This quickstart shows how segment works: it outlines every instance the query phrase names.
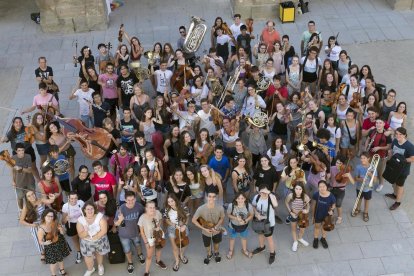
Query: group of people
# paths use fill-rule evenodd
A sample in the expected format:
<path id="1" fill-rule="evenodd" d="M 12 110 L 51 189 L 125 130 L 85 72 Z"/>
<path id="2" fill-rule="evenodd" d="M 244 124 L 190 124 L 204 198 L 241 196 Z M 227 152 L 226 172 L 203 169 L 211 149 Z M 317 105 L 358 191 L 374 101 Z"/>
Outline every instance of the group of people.
<path id="1" fill-rule="evenodd" d="M 240 237 L 243 256 L 250 258 L 264 251 L 267 244 L 269 253 L 268 264 L 276 260 L 275 225 L 284 222 L 291 225 L 292 251 L 297 251 L 299 245 L 308 246 L 303 233 L 314 222 L 313 248 L 328 248 L 327 233 L 343 221 L 342 203 L 348 183 L 354 185 L 361 197 L 351 215 L 356 217 L 361 211 L 364 222 L 369 221 L 369 204 L 374 191 L 380 193 L 385 183 L 383 175 L 388 160 L 397 154 L 404 159 L 402 168 L 393 184 L 393 192 L 384 195 L 395 201 L 390 207 L 392 211 L 399 207 L 403 198 L 404 184 L 410 172 L 410 164 L 414 159 L 414 147 L 407 139 L 407 104 L 396 100 L 397 92 L 391 89 L 385 94 L 376 83 L 370 65 L 357 66 L 340 46 L 335 36 L 330 36 L 325 46 L 314 22 L 309 20 L 308 29 L 303 34 L 299 53 L 290 43 L 288 35 L 280 36 L 273 21 L 268 21 L 254 46 L 252 18 L 242 24 L 241 16 L 237 13 L 230 28 L 219 16 L 211 29 L 209 54 L 198 61 L 194 54 L 183 51 L 187 28 L 179 26 L 180 37 L 175 51 L 170 43 L 156 43 L 148 55 L 148 78 L 154 91 L 144 91 L 145 74 L 137 74 L 129 66 L 145 55 L 138 37 L 130 37 L 122 26 L 118 40 L 127 39 L 127 44 L 120 43 L 114 56 L 103 42 L 98 45 L 99 54 L 94 58 L 91 48 L 84 46 L 75 61 L 80 64 L 79 81 L 68 97 L 79 102 L 79 121 L 88 129 L 105 129 L 111 142 L 103 157 L 92 162 L 93 173 L 84 163 L 80 165 L 76 176 L 74 156 L 78 153 L 72 145 L 75 141 L 85 148 L 91 141 L 66 123 L 58 95 L 63 96 L 53 79 L 53 70 L 41 56 L 36 73 L 40 93 L 34 96 L 32 106 L 23 110 L 22 114 L 36 112 L 26 126 L 21 117 L 15 117 L 3 142 L 10 142 L 13 153 L 9 165 L 12 170 L 12 183 L 17 195 L 21 224 L 29 227 L 42 261 L 50 265 L 51 274 L 67 275 L 62 260 L 71 253 L 64 235 L 70 237 L 77 252 L 75 262 L 86 264 L 85 276 L 95 273 L 95 260 L 99 276 L 104 274 L 103 257 L 110 252 L 110 240 L 119 237 L 127 262 L 127 271 L 132 274 L 135 268 L 132 251 L 136 251 L 138 262 L 145 265 L 145 275 L 149 275 L 153 256 L 158 267 L 168 269 L 162 259 L 162 250 L 168 237 L 174 258 L 172 269 L 177 272 L 181 265 L 190 261 L 185 254 L 189 232 L 200 230 L 206 253 L 203 263 L 221 262 L 220 245 L 224 234 L 229 236 L 229 247 L 225 257 L 232 260 L 235 250 L 235 239 Z M 257 249 L 249 250 L 247 239 L 252 233 L 258 237 Z M 37 166 L 33 142 L 41 162 Z M 287 217 L 280 218 L 287 208 Z"/>

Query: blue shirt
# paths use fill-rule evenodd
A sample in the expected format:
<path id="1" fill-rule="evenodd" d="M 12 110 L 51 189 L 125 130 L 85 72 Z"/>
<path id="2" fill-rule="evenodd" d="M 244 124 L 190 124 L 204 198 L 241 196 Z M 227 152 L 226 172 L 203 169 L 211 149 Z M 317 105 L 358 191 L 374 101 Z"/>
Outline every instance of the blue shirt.
<path id="1" fill-rule="evenodd" d="M 360 164 L 356 166 L 355 173 L 355 177 L 360 177 L 364 178 L 367 172 L 368 168 L 369 167 L 365 167 Z M 368 181 L 364 186 L 363 192 L 367 192 L 372 190 L 374 188 L 370 187 L 369 186 L 369 182 L 371 179 L 372 178 L 368 177 L 369 180 Z M 362 181 L 356 181 L 356 189 L 359 191 L 362 185 Z M 377 170 L 375 173 L 375 176 L 377 176 Z"/>
<path id="2" fill-rule="evenodd" d="M 222 159 L 219 161 L 213 156 L 210 160 L 208 164 L 210 167 L 222 177 L 222 180 L 224 180 L 227 170 L 231 169 L 230 168 L 230 164 L 229 159 L 225 156 L 223 155 Z"/>

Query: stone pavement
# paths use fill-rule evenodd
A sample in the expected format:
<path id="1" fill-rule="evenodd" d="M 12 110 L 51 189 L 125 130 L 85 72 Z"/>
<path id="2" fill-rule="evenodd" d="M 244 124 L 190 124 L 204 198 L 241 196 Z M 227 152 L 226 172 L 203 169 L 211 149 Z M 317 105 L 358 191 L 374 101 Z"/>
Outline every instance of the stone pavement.
<path id="1" fill-rule="evenodd" d="M 71 63 L 73 52 L 73 41 L 77 38 L 80 48 L 84 45 L 89 45 L 95 54 L 97 43 L 111 41 L 115 46 L 120 23 L 124 23 L 128 32 L 139 37 L 146 49 L 151 49 L 154 41 L 171 42 L 174 48 L 178 35 L 178 25 L 188 25 L 190 14 L 205 18 L 209 27 L 217 15 L 222 16 L 227 22 L 231 22 L 231 9 L 228 1 L 222 0 L 200 1 L 181 0 L 165 1 L 159 0 L 125 1 L 125 5 L 111 14 L 110 28 L 106 31 L 67 35 L 45 34 L 29 19 L 29 14 L 37 9 L 31 0 L 0 1 L 0 61 L 3 66 L 0 72 L 2 83 L 1 106 L 15 109 L 30 106 L 33 95 L 37 92 L 33 69 L 37 67 L 37 58 L 44 55 L 54 70 L 55 78 L 60 87 L 63 111 L 66 116 L 77 116 L 77 102 L 66 100 L 76 80 L 78 71 Z M 349 186 L 344 203 L 345 221 L 328 235 L 329 249 L 299 248 L 297 253 L 291 251 L 290 226 L 277 225 L 274 236 L 277 246 L 276 262 L 271 267 L 267 265 L 268 252 L 249 260 L 240 254 L 240 244 L 236 241 L 236 254 L 230 262 L 224 258 L 229 240 L 224 238 L 221 249 L 223 260 L 220 264 L 211 263 L 208 267 L 201 264 L 204 256 L 199 230 L 190 233 L 191 244 L 187 254 L 191 262 L 180 267 L 179 275 L 228 275 L 236 273 L 240 275 L 340 275 L 381 275 L 385 274 L 414 275 L 414 248 L 413 215 L 414 209 L 410 205 L 413 181 L 409 179 L 406 197 L 402 207 L 394 212 L 387 211 L 391 202 L 381 196 L 391 188 L 387 185 L 381 194 L 375 193 L 371 204 L 370 221 L 366 224 L 361 217 L 351 218 L 348 213 L 353 206 L 355 191 Z M 398 93 L 398 98 L 407 100 L 409 113 L 414 103 L 410 89 L 414 57 L 411 53 L 414 45 L 414 12 L 393 12 L 384 0 L 353 1 L 349 0 L 311 0 L 311 13 L 298 15 L 295 23 L 281 25 L 276 18 L 278 32 L 289 34 L 293 44 L 297 50 L 301 32 L 306 29 L 307 20 L 314 19 L 324 38 L 339 33 L 339 41 L 358 65 L 370 64 L 378 81 L 396 89 Z M 0 275 L 49 275 L 48 266 L 41 264 L 28 230 L 18 225 L 14 191 L 10 188 L 10 173 L 1 163 L 0 172 Z M 176 275 L 170 268 L 173 262 L 170 247 L 168 244 L 163 253 L 163 259 L 169 268 L 166 272 L 154 267 L 151 271 L 153 275 Z M 72 275 L 83 275 L 85 264 L 74 265 L 74 255 L 65 260 L 67 271 Z M 106 265 L 106 275 L 126 275 L 126 265 Z M 13 113 L 0 109 L 0 126 L 8 126 Z M 249 249 L 254 249 L 257 245 L 256 235 L 249 237 Z M 91 164 L 78 154 L 76 161 L 76 167 L 83 163 Z M 259 33 L 264 22 L 255 22 L 255 33 Z M 305 239 L 312 241 L 312 227 L 306 231 Z M 208 33 L 200 51 L 209 48 Z M 286 209 L 280 201 L 279 213 L 286 216 Z M 142 275 L 143 267 L 137 264 L 135 274 Z M 409 134 L 413 135 L 413 122 L 409 119 Z M 2 145 L 0 149 L 7 149 L 9 145 Z"/>

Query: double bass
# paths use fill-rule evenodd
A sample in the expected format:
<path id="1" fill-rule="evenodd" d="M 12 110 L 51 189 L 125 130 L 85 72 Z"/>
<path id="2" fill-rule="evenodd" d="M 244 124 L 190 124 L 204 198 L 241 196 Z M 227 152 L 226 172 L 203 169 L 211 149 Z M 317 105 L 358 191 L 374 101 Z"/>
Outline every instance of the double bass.
<path id="1" fill-rule="evenodd" d="M 66 135 L 73 133 L 70 138 L 75 140 L 81 145 L 81 149 L 84 155 L 89 159 L 93 160 L 97 160 L 103 158 L 106 154 L 111 145 L 112 141 L 111 136 L 108 131 L 102 128 L 95 127 L 91 128 L 86 128 L 80 119 L 68 118 L 60 118 L 54 115 L 54 119 L 58 122 L 63 126 L 63 133 Z"/>

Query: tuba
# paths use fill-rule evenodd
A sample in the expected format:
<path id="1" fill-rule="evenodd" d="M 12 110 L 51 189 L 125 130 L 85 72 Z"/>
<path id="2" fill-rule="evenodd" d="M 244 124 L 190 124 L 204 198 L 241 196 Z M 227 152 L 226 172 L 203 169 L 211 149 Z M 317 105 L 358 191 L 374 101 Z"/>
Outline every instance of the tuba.
<path id="1" fill-rule="evenodd" d="M 207 26 L 201 22 L 204 22 L 204 19 L 194 16 L 192 16 L 192 20 L 186 37 L 184 41 L 183 48 L 184 52 L 187 53 L 195 53 L 201 45 L 202 42 L 207 30 Z"/>
<path id="2" fill-rule="evenodd" d="M 50 164 L 50 160 L 48 159 L 42 164 L 42 168 L 45 168 L 46 166 L 50 166 L 53 170 L 56 175 L 61 175 L 66 174 L 69 168 L 69 164 L 68 160 L 62 159 L 56 161 L 52 167 Z"/>
<path id="3" fill-rule="evenodd" d="M 150 71 L 146 68 L 141 67 L 141 63 L 138 61 L 134 61 L 136 62 L 131 62 L 130 65 L 131 70 L 132 70 L 140 82 L 144 80 L 149 79 L 150 75 Z"/>

